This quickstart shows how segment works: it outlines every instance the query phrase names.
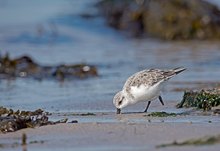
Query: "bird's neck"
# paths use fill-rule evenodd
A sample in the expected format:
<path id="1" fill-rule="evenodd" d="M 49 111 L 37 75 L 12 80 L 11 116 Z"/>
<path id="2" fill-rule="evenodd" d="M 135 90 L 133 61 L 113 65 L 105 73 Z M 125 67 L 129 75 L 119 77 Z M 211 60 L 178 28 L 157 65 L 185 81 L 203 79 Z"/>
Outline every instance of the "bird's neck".
<path id="1" fill-rule="evenodd" d="M 126 91 L 124 91 L 122 92 L 128 102 L 128 104 L 132 104 L 136 103 L 134 98 L 131 94 Z"/>

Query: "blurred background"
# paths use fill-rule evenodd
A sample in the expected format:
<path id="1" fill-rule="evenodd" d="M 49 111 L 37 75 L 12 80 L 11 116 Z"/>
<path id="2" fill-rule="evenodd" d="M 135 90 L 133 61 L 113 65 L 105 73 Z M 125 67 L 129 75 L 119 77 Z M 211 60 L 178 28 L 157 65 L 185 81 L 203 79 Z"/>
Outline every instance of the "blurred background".
<path id="1" fill-rule="evenodd" d="M 185 72 L 172 79 L 166 88 L 163 93 L 163 98 L 168 105 L 165 107 L 161 107 L 158 102 L 153 104 L 151 110 L 163 109 L 164 110 L 172 110 L 173 106 L 181 100 L 184 90 L 189 89 L 198 89 L 219 86 L 220 64 L 220 42 L 219 44 L 220 15 L 218 8 L 220 4 L 218 0 L 210 0 L 211 7 L 202 1 L 196 0 L 202 4 L 187 1 L 170 0 L 166 5 L 162 1 L 140 0 L 132 0 L 120 1 L 110 0 L 106 1 L 94 0 L 83 0 L 79 1 L 71 0 L 21 0 L 17 1 L 11 0 L 0 0 L 0 46 L 1 62 L 7 53 L 11 59 L 23 56 L 29 56 L 37 63 L 43 66 L 57 66 L 61 64 L 65 64 L 69 65 L 81 63 L 85 63 L 96 67 L 98 72 L 98 76 L 81 79 L 76 78 L 65 80 L 61 82 L 52 78 L 39 80 L 29 77 L 17 77 L 12 79 L 0 78 L 0 102 L 1 106 L 17 109 L 26 110 L 33 110 L 41 108 L 51 112 L 71 112 L 75 111 L 84 112 L 110 112 L 115 111 L 112 101 L 114 94 L 122 88 L 125 81 L 130 75 L 142 69 L 157 68 L 168 69 L 182 66 L 188 68 Z M 140 103 L 125 110 L 144 110 L 145 104 Z M 166 10 L 171 10 L 166 18 L 159 13 L 166 14 Z M 196 13 L 204 16 L 195 16 Z M 2 69 L 2 61 L 0 66 Z"/>

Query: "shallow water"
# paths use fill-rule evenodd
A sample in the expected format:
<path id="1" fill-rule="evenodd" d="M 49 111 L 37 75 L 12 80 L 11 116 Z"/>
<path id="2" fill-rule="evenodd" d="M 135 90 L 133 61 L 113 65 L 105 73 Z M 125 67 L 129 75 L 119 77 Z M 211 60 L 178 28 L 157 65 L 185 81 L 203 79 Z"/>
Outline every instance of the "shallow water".
<path id="1" fill-rule="evenodd" d="M 102 17 L 88 18 L 79 17 L 81 13 L 91 13 L 96 16 L 97 10 L 90 6 L 96 2 L 92 0 L 76 1 L 71 1 L 67 0 L 61 1 L 41 1 L 35 2 L 24 0 L 17 2 L 3 0 L 0 11 L 1 22 L 0 23 L 0 50 L 2 55 L 9 51 L 11 57 L 15 57 L 23 55 L 28 55 L 34 58 L 34 60 L 43 65 L 56 65 L 60 63 L 67 63 L 65 64 L 84 62 L 98 66 L 99 77 L 82 80 L 73 80 L 60 83 L 54 80 L 44 80 L 40 82 L 32 79 L 26 79 L 18 78 L 12 81 L 0 80 L 0 101 L 1 105 L 9 108 L 27 110 L 34 110 L 37 108 L 42 108 L 51 112 L 113 112 L 115 110 L 112 104 L 112 99 L 115 93 L 121 89 L 126 79 L 133 73 L 146 68 L 173 68 L 183 66 L 187 68 L 187 70 L 174 78 L 170 80 L 162 96 L 167 103 L 165 107 L 161 107 L 158 102 L 152 104 L 149 111 L 156 111 L 161 110 L 170 111 L 174 110 L 175 104 L 181 100 L 184 89 L 196 89 L 219 86 L 220 64 L 220 42 L 192 41 L 168 42 L 150 39 L 146 40 L 136 39 L 125 37 L 117 31 L 111 29 L 106 26 Z M 124 111 L 142 111 L 145 107 L 144 102 L 128 108 Z M 41 11 L 38 10 L 37 7 L 41 7 Z M 26 5 L 26 9 L 22 8 Z"/>

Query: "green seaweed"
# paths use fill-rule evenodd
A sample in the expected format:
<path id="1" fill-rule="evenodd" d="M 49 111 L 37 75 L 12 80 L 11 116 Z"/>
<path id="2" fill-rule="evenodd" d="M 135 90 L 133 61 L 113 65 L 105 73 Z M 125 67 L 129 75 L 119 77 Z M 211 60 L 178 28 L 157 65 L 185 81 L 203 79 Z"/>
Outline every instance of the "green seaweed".
<path id="1" fill-rule="evenodd" d="M 93 113 L 87 112 L 89 113 L 76 113 L 70 114 L 73 116 L 97 116 L 95 115 L 97 114 Z"/>
<path id="2" fill-rule="evenodd" d="M 175 142 L 164 144 L 158 145 L 155 147 L 160 148 L 166 147 L 179 146 L 187 146 L 192 145 L 196 146 L 203 145 L 207 145 L 220 144 L 220 135 L 216 135 L 218 136 L 208 136 L 200 138 L 195 139 L 191 139 L 181 142 L 173 141 Z"/>
<path id="3" fill-rule="evenodd" d="M 216 106 L 220 105 L 220 90 L 218 89 L 212 89 L 214 90 L 210 90 L 192 91 L 185 91 L 183 97 L 182 101 L 181 102 L 177 104 L 177 108 L 187 107 L 186 108 L 192 107 L 196 107 L 198 109 L 203 109 L 205 111 L 211 110 L 211 108 Z"/>
<path id="4" fill-rule="evenodd" d="M 161 112 L 153 112 L 144 116 L 157 117 L 163 117 L 174 116 L 172 117 L 179 115 L 177 113 L 173 113 Z"/>
<path id="5" fill-rule="evenodd" d="M 30 141 L 29 144 L 42 144 L 46 141 L 40 140 L 41 141 L 34 140 L 35 141 Z"/>
<path id="6" fill-rule="evenodd" d="M 29 143 L 25 144 L 21 143 L 21 144 L 18 142 L 14 142 L 10 144 L 6 143 L 8 144 L 0 144 L 0 148 L 13 148 L 21 146 L 24 146 L 30 144 L 43 144 L 46 142 L 43 140 L 38 140 L 40 141 L 36 140 L 32 140 L 34 141 L 30 141 Z"/>

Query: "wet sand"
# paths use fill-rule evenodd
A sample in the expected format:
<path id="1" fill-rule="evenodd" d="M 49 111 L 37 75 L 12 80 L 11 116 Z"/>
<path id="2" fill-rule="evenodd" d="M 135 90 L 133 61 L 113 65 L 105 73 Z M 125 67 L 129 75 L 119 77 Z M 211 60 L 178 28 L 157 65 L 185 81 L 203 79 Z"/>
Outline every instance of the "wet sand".
<path id="1" fill-rule="evenodd" d="M 145 117 L 145 114 L 141 113 L 119 115 L 115 115 L 114 113 L 101 113 L 88 117 L 77 116 L 79 123 L 70 123 L 47 126 L 31 129 L 32 128 L 25 129 L 15 132 L 4 134 L 0 134 L 0 138 L 1 150 L 22 150 L 21 142 L 21 137 L 24 132 L 27 136 L 27 150 L 40 150 L 44 151 L 55 150 L 83 150 L 87 151 L 98 150 L 138 150 L 143 151 L 148 149 L 153 150 L 210 150 L 219 150 L 220 144 L 213 145 L 191 146 L 157 148 L 156 146 L 158 145 L 175 142 L 175 140 L 179 142 L 194 138 L 198 138 L 206 136 L 212 136 L 219 135 L 220 123 L 219 116 L 190 116 L 186 117 L 182 116 L 170 117 Z M 84 118 L 89 118 L 91 122 L 79 122 Z M 104 120 L 98 120 L 96 119 L 108 119 L 108 123 Z M 180 120 L 182 119 L 188 119 L 188 121 Z M 104 121 L 102 122 L 95 122 L 97 121 Z"/>

